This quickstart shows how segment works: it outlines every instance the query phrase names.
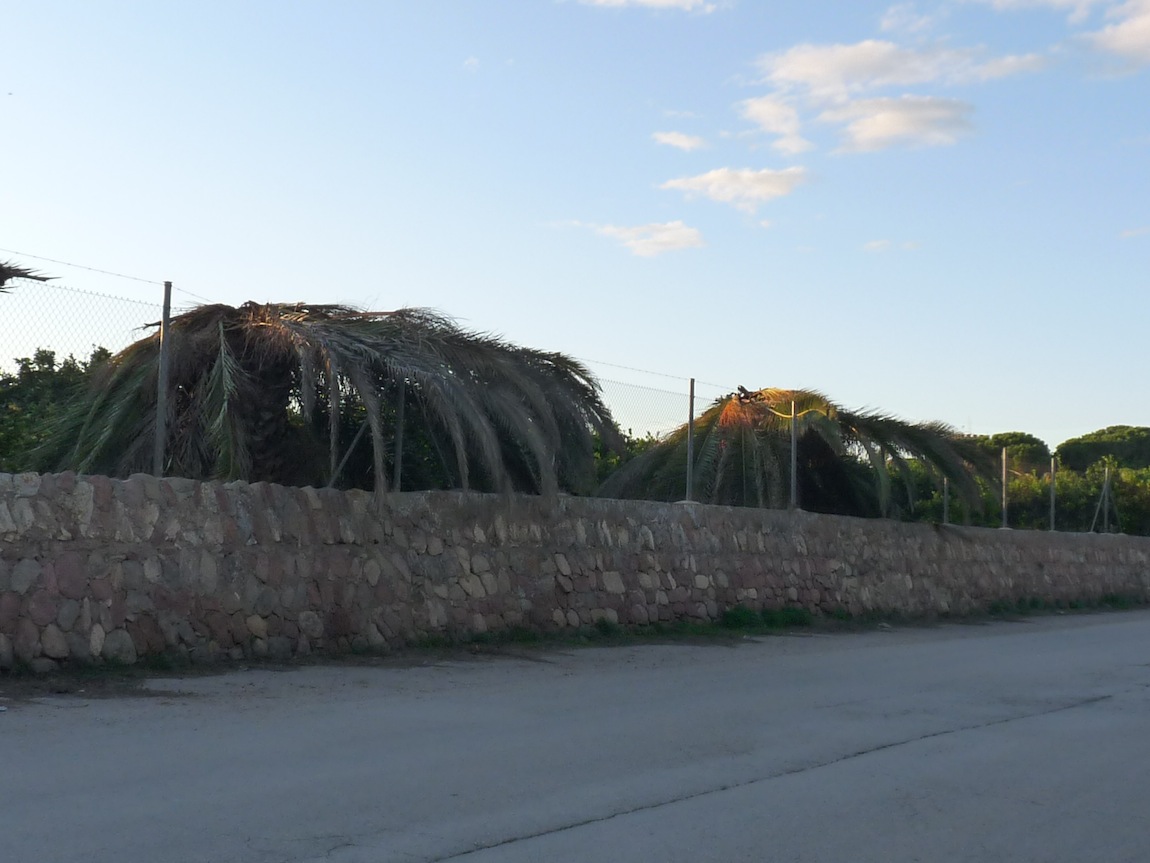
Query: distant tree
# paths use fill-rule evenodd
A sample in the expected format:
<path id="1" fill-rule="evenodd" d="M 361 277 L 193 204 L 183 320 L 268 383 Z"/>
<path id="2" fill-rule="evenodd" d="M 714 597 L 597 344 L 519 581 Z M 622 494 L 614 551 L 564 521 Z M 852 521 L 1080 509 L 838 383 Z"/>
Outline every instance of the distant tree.
<path id="1" fill-rule="evenodd" d="M 0 472 L 15 472 L 34 469 L 36 460 L 36 451 L 45 441 L 48 429 L 78 394 L 95 368 L 111 355 L 106 349 L 96 348 L 87 361 L 79 361 L 70 356 L 58 363 L 55 352 L 47 349 L 38 349 L 31 358 L 16 358 L 17 369 L 15 374 L 0 373 Z"/>
<path id="2" fill-rule="evenodd" d="M 610 475 L 632 459 L 642 454 L 658 444 L 659 439 L 653 435 L 637 436 L 629 428 L 622 436 L 622 447 L 612 447 L 601 435 L 595 434 L 596 473 L 600 485 Z"/>
<path id="3" fill-rule="evenodd" d="M 1150 467 L 1150 428 L 1121 425 L 1116 425 L 1099 430 L 1065 441 L 1056 448 L 1056 453 L 1063 467 L 1082 472 L 1108 455 L 1113 457 L 1121 467 L 1137 469 Z"/>
<path id="4" fill-rule="evenodd" d="M 970 435 L 969 439 L 983 449 L 988 458 L 994 459 L 997 464 L 1003 448 L 1007 449 L 1008 469 L 1014 473 L 1025 473 L 1049 470 L 1051 453 L 1047 444 L 1035 436 L 1024 432 L 1015 431 L 986 435 Z"/>

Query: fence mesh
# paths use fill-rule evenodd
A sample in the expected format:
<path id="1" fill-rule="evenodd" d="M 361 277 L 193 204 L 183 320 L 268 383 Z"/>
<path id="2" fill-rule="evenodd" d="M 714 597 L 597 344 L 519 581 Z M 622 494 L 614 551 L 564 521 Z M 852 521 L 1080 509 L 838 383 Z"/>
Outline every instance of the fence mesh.
<path id="1" fill-rule="evenodd" d="M 18 359 L 32 357 L 39 348 L 54 351 L 58 361 L 72 355 L 81 362 L 89 358 L 96 347 L 103 347 L 114 353 L 148 334 L 149 326 L 158 322 L 162 314 L 162 305 L 88 292 L 53 283 L 13 278 L 0 293 L 0 372 L 14 372 Z"/>
<path id="2" fill-rule="evenodd" d="M 595 374 L 601 386 L 604 400 L 621 429 L 630 436 L 638 438 L 662 437 L 687 423 L 690 413 L 690 381 L 686 378 L 679 378 L 593 360 L 582 360 Z M 695 385 L 694 416 L 698 416 L 718 398 L 731 392 L 735 388 L 697 381 Z"/>
<path id="3" fill-rule="evenodd" d="M 57 365 L 72 357 L 82 366 L 98 347 L 114 353 L 152 332 L 162 315 L 162 304 L 86 291 L 55 283 L 26 279 L 10 279 L 0 296 L 0 396 L 20 368 L 43 368 L 34 360 L 40 350 L 52 351 Z M 690 413 L 690 379 L 592 360 L 582 360 L 600 382 L 604 399 L 620 428 L 633 438 L 661 438 L 686 424 Z M 1080 474 L 1072 471 L 1058 473 L 1057 516 L 1059 530 L 1092 530 L 1091 515 L 1098 519 L 1102 468 Z M 1150 534 L 1150 469 L 1113 473 L 1114 525 L 1128 532 Z M 1035 473 L 1012 477 L 1008 488 L 1011 527 L 1042 528 L 1048 525 L 1049 474 Z M 735 388 L 696 380 L 693 411 L 696 417 Z M 16 425 L 0 416 L 0 470 L 15 469 L 6 462 L 4 449 L 11 449 Z M 919 504 L 921 519 L 940 521 L 944 502 L 939 493 Z M 985 511 L 974 523 L 998 524 L 999 512 L 996 496 L 987 486 Z M 6 414 L 15 415 L 11 403 Z"/>

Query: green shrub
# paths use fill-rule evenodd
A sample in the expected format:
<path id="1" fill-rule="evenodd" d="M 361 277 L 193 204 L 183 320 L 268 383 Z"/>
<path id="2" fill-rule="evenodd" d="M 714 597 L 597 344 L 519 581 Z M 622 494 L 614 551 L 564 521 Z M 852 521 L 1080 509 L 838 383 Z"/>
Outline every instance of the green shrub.
<path id="1" fill-rule="evenodd" d="M 774 628 L 797 627 L 809 626 L 813 621 L 813 615 L 806 608 L 792 607 L 777 609 L 764 608 L 761 614 L 762 621 L 766 626 Z"/>
<path id="2" fill-rule="evenodd" d="M 719 625 L 729 629 L 744 629 L 754 627 L 762 622 L 760 616 L 751 609 L 740 604 L 725 610 L 722 614 Z"/>
<path id="3" fill-rule="evenodd" d="M 594 629 L 601 635 L 605 637 L 616 636 L 619 632 L 619 625 L 604 617 L 595 622 Z"/>

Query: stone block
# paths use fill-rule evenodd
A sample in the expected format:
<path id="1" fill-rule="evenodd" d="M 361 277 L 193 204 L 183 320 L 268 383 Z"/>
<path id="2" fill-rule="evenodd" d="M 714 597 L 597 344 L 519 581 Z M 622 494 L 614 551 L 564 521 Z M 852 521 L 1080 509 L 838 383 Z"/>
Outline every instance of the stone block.
<path id="1" fill-rule="evenodd" d="M 266 640 L 268 633 L 268 627 L 266 619 L 258 615 L 253 614 L 246 617 L 245 622 L 249 631 L 253 637 L 259 640 Z"/>
<path id="2" fill-rule="evenodd" d="M 101 624 L 96 623 L 92 625 L 89 636 L 89 653 L 93 656 L 101 656 L 106 638 L 106 634 L 104 629 Z"/>
<path id="3" fill-rule="evenodd" d="M 69 649 L 70 661 L 74 662 L 78 662 L 86 664 L 92 662 L 92 655 L 90 651 L 89 639 L 86 634 L 81 634 L 74 632 L 67 632 L 65 638 Z"/>
<path id="4" fill-rule="evenodd" d="M 11 572 L 9 587 L 12 591 L 19 594 L 25 594 L 39 580 L 41 573 L 41 566 L 38 560 L 26 558 L 16 563 Z"/>
<path id="5" fill-rule="evenodd" d="M 10 670 L 14 668 L 16 657 L 12 641 L 7 634 L 0 633 L 0 670 Z"/>
<path id="6" fill-rule="evenodd" d="M 468 596 L 477 599 L 481 599 L 487 596 L 487 592 L 480 578 L 475 575 L 469 574 L 459 579 L 459 585 Z"/>
<path id="7" fill-rule="evenodd" d="M 43 655 L 49 658 L 61 660 L 67 658 L 70 654 L 70 648 L 68 642 L 60 628 L 53 623 L 46 626 L 40 636 Z"/>
<path id="8" fill-rule="evenodd" d="M 298 619 L 298 623 L 299 631 L 306 637 L 315 639 L 323 637 L 324 631 L 324 623 L 314 611 L 308 610 L 300 613 Z"/>
<path id="9" fill-rule="evenodd" d="M 107 633 L 104 639 L 99 653 L 105 661 L 125 665 L 136 664 L 138 657 L 136 646 L 126 629 L 120 628 Z"/>
<path id="10" fill-rule="evenodd" d="M 486 592 L 489 596 L 493 596 L 499 594 L 499 581 L 496 575 L 489 571 L 485 571 L 480 575 L 480 579 Z"/>
<path id="11" fill-rule="evenodd" d="M 616 571 L 606 571 L 602 573 L 601 578 L 603 589 L 608 593 L 621 595 L 626 592 L 626 588 L 620 573 Z"/>
<path id="12" fill-rule="evenodd" d="M 27 600 L 26 613 L 29 619 L 40 628 L 55 620 L 59 609 L 59 597 L 44 590 L 38 590 Z"/>
<path id="13" fill-rule="evenodd" d="M 14 592 L 0 593 L 0 633 L 13 634 L 15 630 L 16 624 L 20 617 L 22 602 L 21 596 Z"/>
<path id="14" fill-rule="evenodd" d="M 267 639 L 268 656 L 273 659 L 281 660 L 290 659 L 293 653 L 293 641 L 287 637 L 281 636 L 274 636 Z"/>

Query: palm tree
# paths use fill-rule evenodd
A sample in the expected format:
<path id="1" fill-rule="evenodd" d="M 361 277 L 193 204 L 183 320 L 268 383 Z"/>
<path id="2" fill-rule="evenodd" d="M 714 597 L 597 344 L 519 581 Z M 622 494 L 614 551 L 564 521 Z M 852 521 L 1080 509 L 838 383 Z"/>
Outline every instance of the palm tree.
<path id="1" fill-rule="evenodd" d="M 8 280 L 17 279 L 27 279 L 41 281 L 47 281 L 50 277 L 39 274 L 32 270 L 27 269 L 8 262 L 0 261 L 0 291 L 6 290 Z"/>
<path id="2" fill-rule="evenodd" d="M 560 489 L 587 491 L 594 485 L 593 434 L 618 441 L 618 432 L 591 373 L 571 357 L 514 346 L 496 337 L 464 331 L 447 317 L 421 308 L 372 313 L 341 305 L 261 304 L 249 302 L 241 306 L 205 305 L 173 318 L 167 331 L 169 360 L 166 472 L 187 477 L 262 480 L 300 484 L 335 484 L 368 429 L 371 460 L 349 483 L 385 491 L 398 486 L 405 434 L 420 453 L 434 453 L 440 486 L 552 493 Z M 92 386 L 59 423 L 41 457 L 48 467 L 121 476 L 150 469 L 156 422 L 159 333 L 126 347 L 95 372 Z"/>
<path id="3" fill-rule="evenodd" d="M 947 478 L 956 494 L 975 505 L 981 500 L 975 475 L 987 469 L 979 449 L 943 423 L 910 424 L 883 413 L 847 411 L 816 391 L 772 389 L 750 391 L 742 389 L 718 400 L 695 421 L 693 479 L 698 501 L 720 504 L 780 508 L 787 504 L 792 462 L 792 411 L 797 445 L 794 459 L 799 501 L 805 510 L 874 516 L 892 514 L 892 472 L 906 482 L 905 502 L 913 502 L 915 473 L 911 465 L 916 462 L 938 483 Z M 602 484 L 598 493 L 610 497 L 674 500 L 683 498 L 687 474 L 688 427 L 684 425 L 645 453 L 626 463 Z"/>

